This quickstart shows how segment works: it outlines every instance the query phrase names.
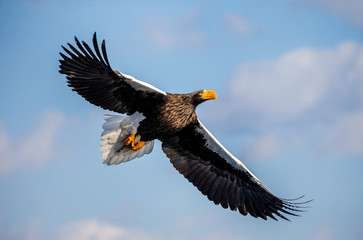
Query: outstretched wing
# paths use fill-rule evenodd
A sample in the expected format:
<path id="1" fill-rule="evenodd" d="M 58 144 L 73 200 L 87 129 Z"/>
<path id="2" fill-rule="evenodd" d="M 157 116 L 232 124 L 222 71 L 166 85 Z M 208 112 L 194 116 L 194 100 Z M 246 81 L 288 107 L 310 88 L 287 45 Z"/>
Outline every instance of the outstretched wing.
<path id="1" fill-rule="evenodd" d="M 178 133 L 163 140 L 162 148 L 164 152 L 168 157 L 175 168 L 205 195 L 216 204 L 220 204 L 224 208 L 229 208 L 232 210 L 237 210 L 244 215 L 248 213 L 255 217 L 260 217 L 266 220 L 268 216 L 276 220 L 274 214 L 282 218 L 288 220 L 283 214 L 297 215 L 293 212 L 300 211 L 298 204 L 292 200 L 285 200 L 277 197 L 268 191 L 256 177 L 236 158 L 227 151 L 208 131 L 199 121 L 191 124 Z"/>
<path id="2" fill-rule="evenodd" d="M 151 110 L 150 106 L 154 106 L 163 100 L 166 93 L 150 85 L 125 74 L 120 73 L 117 70 L 113 71 L 109 63 L 106 51 L 104 39 L 101 46 L 101 53 L 97 43 L 96 32 L 93 36 L 93 43 L 94 51 L 84 42 L 80 43 L 75 36 L 75 40 L 77 48 L 68 43 L 69 49 L 62 47 L 69 56 L 60 53 L 63 59 L 60 62 L 60 73 L 67 75 L 68 85 L 75 91 L 91 103 L 102 108 L 121 113 L 132 114 L 137 111 L 143 113 Z"/>

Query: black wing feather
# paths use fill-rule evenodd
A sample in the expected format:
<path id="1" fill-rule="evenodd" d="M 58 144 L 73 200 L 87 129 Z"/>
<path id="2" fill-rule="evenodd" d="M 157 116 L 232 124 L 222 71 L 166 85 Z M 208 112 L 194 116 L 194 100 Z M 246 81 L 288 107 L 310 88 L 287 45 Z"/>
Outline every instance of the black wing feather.
<path id="1" fill-rule="evenodd" d="M 198 123 L 193 123 L 176 134 L 162 140 L 162 147 L 164 152 L 170 159 L 173 166 L 191 182 L 205 195 L 216 204 L 220 204 L 222 207 L 237 210 L 244 215 L 248 213 L 254 217 L 259 217 L 266 220 L 268 217 L 277 220 L 275 215 L 283 219 L 288 220 L 283 214 L 298 216 L 292 212 L 300 211 L 299 203 L 282 199 L 277 197 L 268 191 L 255 177 L 250 174 L 248 170 L 238 169 L 230 164 L 221 154 L 215 152 L 203 135 L 203 127 Z"/>
<path id="2" fill-rule="evenodd" d="M 76 47 L 68 43 L 68 48 L 62 46 L 63 50 L 69 55 L 60 54 L 63 59 L 60 62 L 60 73 L 67 75 L 68 85 L 75 91 L 91 103 L 102 108 L 121 113 L 132 114 L 137 111 L 142 113 L 146 116 L 153 113 L 153 106 L 164 102 L 164 95 L 160 92 L 148 87 L 125 76 L 117 71 L 113 71 L 109 63 L 106 51 L 105 41 L 103 40 L 101 46 L 101 52 L 97 42 L 96 32 L 93 36 L 93 51 L 89 45 L 82 40 L 82 44 L 75 36 Z"/>
<path id="3" fill-rule="evenodd" d="M 102 45 L 101 48 L 102 46 L 102 51 L 104 58 L 104 59 L 109 67 L 110 65 L 108 59 L 108 58 L 105 45 L 105 40 L 102 41 Z"/>

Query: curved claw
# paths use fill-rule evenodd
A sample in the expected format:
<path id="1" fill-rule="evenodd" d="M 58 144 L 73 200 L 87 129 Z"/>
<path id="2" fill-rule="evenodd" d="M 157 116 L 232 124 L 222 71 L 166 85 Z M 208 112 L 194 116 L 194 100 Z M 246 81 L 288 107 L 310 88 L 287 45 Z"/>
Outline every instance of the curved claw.
<path id="1" fill-rule="evenodd" d="M 137 151 L 143 147 L 145 143 L 144 141 L 138 141 L 135 145 L 135 134 L 130 134 L 129 137 L 127 137 L 124 141 L 125 146 L 130 146 L 130 147 L 133 151 Z"/>
<path id="2" fill-rule="evenodd" d="M 135 145 L 134 140 L 135 142 L 135 134 L 132 134 L 124 140 L 124 144 L 127 145 L 129 145 L 133 148 Z"/>
<path id="3" fill-rule="evenodd" d="M 137 142 L 137 144 L 131 147 L 133 151 L 136 151 L 140 149 L 144 146 L 145 142 L 144 141 L 141 141 Z"/>

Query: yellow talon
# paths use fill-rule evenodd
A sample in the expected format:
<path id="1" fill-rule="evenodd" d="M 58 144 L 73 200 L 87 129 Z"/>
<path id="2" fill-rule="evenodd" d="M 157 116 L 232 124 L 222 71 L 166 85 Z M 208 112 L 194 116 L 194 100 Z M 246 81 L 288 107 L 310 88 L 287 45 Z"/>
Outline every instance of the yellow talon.
<path id="1" fill-rule="evenodd" d="M 145 143 L 144 141 L 140 141 L 138 142 L 137 143 L 137 144 L 131 147 L 133 151 L 137 151 L 143 147 Z"/>
<path id="2" fill-rule="evenodd" d="M 131 134 L 128 138 L 125 139 L 124 144 L 127 145 L 131 145 L 131 147 L 133 147 L 136 145 L 134 144 L 135 138 L 135 134 Z"/>
<path id="3" fill-rule="evenodd" d="M 124 144 L 127 146 L 130 146 L 133 151 L 137 151 L 143 147 L 145 143 L 144 141 L 138 141 L 135 145 L 135 134 L 132 134 L 124 140 Z"/>

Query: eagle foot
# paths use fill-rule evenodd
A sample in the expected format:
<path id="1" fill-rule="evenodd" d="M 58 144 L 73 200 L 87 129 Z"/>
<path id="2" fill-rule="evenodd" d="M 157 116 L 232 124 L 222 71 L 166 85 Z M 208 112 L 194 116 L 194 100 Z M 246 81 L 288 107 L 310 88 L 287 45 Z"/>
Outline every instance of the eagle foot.
<path id="1" fill-rule="evenodd" d="M 143 147 L 145 143 L 144 141 L 138 141 L 135 145 L 135 134 L 131 134 L 130 136 L 129 134 L 129 138 L 128 136 L 124 141 L 125 146 L 129 146 L 133 151 L 137 151 Z"/>
<path id="2" fill-rule="evenodd" d="M 144 141 L 138 141 L 136 145 L 132 147 L 131 147 L 133 151 L 137 151 L 143 147 L 145 143 Z"/>
<path id="3" fill-rule="evenodd" d="M 135 142 L 135 134 L 132 134 L 124 140 L 124 144 L 126 145 L 130 145 L 130 147 L 134 147 L 135 145 L 134 140 Z"/>

